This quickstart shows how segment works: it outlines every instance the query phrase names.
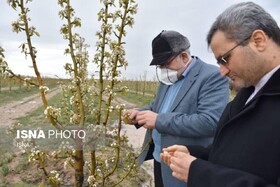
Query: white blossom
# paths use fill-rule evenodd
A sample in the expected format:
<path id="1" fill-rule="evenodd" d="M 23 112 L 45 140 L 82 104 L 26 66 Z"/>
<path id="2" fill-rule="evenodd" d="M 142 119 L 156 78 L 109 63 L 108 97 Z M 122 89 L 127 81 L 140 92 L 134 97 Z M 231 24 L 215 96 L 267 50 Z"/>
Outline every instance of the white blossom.
<path id="1" fill-rule="evenodd" d="M 46 94 L 49 90 L 50 89 L 46 86 L 40 86 L 39 89 L 40 90 L 44 92 Z"/>

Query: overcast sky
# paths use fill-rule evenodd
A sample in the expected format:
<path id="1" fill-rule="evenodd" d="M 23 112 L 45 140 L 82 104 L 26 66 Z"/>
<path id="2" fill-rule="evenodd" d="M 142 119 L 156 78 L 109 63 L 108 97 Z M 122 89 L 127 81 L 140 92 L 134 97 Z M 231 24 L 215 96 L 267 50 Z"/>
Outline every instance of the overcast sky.
<path id="1" fill-rule="evenodd" d="M 151 49 L 151 40 L 163 30 L 175 30 L 188 37 L 191 43 L 191 51 L 192 55 L 198 56 L 205 61 L 211 64 L 215 64 L 216 62 L 213 55 L 207 46 L 206 37 L 208 31 L 211 25 L 219 14 L 229 6 L 238 2 L 244 2 L 241 0 L 138 0 L 138 12 L 135 16 L 135 23 L 132 29 L 127 29 L 127 36 L 124 40 L 126 43 L 126 58 L 128 61 L 128 66 L 122 75 L 130 79 L 138 79 L 146 73 L 149 79 L 155 79 L 155 67 L 150 67 L 149 64 L 152 58 Z M 29 5 L 31 10 L 30 15 L 32 21 L 32 25 L 36 27 L 41 36 L 38 38 L 33 38 L 33 43 L 38 51 L 38 55 L 37 59 L 39 68 L 43 75 L 65 77 L 65 71 L 63 67 L 65 63 L 70 62 L 70 59 L 64 55 L 64 51 L 67 46 L 67 41 L 63 40 L 59 30 L 63 23 L 58 16 L 59 7 L 56 0 L 33 0 Z M 30 67 L 31 63 L 30 59 L 26 60 L 24 54 L 21 54 L 19 46 L 25 39 L 23 33 L 17 34 L 12 31 L 11 23 L 17 19 L 18 13 L 8 6 L 6 0 L 0 0 L 0 44 L 5 50 L 5 55 L 10 67 L 14 72 L 25 75 L 34 75 L 33 71 Z M 82 22 L 82 26 L 78 31 L 82 37 L 86 38 L 86 43 L 90 45 L 89 51 L 91 64 L 95 50 L 95 33 L 99 29 L 97 21 L 97 13 L 100 7 L 100 0 L 72 0 L 72 5 L 76 12 L 76 16 L 81 18 Z M 276 20 L 280 26 L 280 0 L 254 0 L 254 2 L 260 5 L 268 11 Z M 97 70 L 94 66 L 90 65 L 89 71 L 93 72 Z"/>

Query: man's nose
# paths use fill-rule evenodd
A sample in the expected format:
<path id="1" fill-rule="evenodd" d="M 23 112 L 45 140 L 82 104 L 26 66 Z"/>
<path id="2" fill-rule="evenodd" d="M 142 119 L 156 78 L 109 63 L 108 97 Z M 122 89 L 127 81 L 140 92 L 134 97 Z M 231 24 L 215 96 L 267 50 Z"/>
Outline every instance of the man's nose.
<path id="1" fill-rule="evenodd" d="M 220 65 L 220 73 L 222 77 L 227 76 L 229 72 L 229 69 L 225 66 L 221 64 Z"/>

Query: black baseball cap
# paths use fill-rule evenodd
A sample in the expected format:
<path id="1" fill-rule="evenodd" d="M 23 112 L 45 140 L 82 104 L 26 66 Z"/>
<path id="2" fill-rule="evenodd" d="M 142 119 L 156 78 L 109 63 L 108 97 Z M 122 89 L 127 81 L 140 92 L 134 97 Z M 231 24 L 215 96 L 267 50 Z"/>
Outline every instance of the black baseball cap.
<path id="1" fill-rule="evenodd" d="M 178 32 L 174 31 L 167 31 L 163 30 L 160 34 L 155 37 L 152 42 L 152 52 L 153 58 L 150 64 L 151 65 L 162 65 L 168 63 L 169 60 L 173 57 L 177 55 L 181 52 L 189 48 L 190 46 L 189 40 L 184 36 Z"/>

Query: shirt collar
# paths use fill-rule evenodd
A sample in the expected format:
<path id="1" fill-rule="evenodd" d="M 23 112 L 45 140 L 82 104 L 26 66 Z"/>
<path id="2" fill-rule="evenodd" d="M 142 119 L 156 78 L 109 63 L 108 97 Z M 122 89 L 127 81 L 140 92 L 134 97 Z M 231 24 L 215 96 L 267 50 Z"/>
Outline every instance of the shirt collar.
<path id="1" fill-rule="evenodd" d="M 255 86 L 255 91 L 259 91 L 267 82 L 272 76 L 280 67 L 280 65 L 278 65 L 269 72 L 263 76 L 260 80 Z"/>
<path id="2" fill-rule="evenodd" d="M 247 104 L 258 92 L 268 81 L 272 76 L 280 67 L 280 65 L 278 65 L 269 72 L 265 74 L 255 86 L 255 89 L 253 93 L 251 94 L 246 103 Z"/>
<path id="3" fill-rule="evenodd" d="M 192 59 L 190 63 L 182 74 L 180 78 L 181 79 L 185 78 L 188 74 L 194 65 L 196 61 L 196 58 L 192 57 Z"/>

